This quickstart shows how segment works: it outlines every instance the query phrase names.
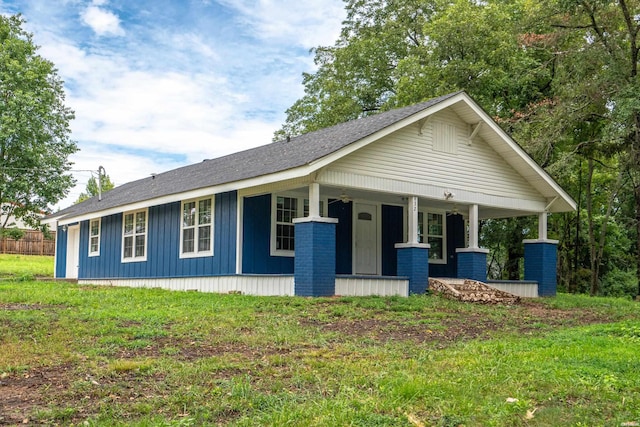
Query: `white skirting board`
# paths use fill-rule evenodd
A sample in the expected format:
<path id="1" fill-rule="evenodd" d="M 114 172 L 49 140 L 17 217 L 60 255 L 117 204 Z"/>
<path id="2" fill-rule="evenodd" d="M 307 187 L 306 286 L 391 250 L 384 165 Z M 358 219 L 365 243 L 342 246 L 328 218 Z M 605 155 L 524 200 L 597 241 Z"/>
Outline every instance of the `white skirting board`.
<path id="1" fill-rule="evenodd" d="M 83 279 L 78 281 L 79 284 L 116 286 L 146 288 L 160 288 L 179 291 L 193 291 L 213 293 L 238 293 L 261 296 L 294 296 L 294 281 L 293 276 L 279 275 L 270 276 L 246 275 L 234 275 L 232 276 L 192 277 L 174 278 L 115 279 Z"/>
<path id="2" fill-rule="evenodd" d="M 369 296 L 373 295 L 384 296 L 392 296 L 396 295 L 406 297 L 408 296 L 409 285 L 408 280 L 389 279 L 372 277 L 368 278 L 355 277 L 353 278 L 336 278 L 335 294 L 342 296 Z"/>
<path id="3" fill-rule="evenodd" d="M 514 295 L 526 298 L 539 298 L 538 289 L 538 283 L 528 283 L 506 282 L 499 282 L 491 281 L 486 284 L 502 291 L 508 292 Z"/>
<path id="4" fill-rule="evenodd" d="M 261 296 L 294 296 L 294 277 L 285 275 L 234 275 L 231 276 L 195 277 L 173 278 L 117 279 L 82 279 L 77 282 L 84 285 L 118 286 L 140 288 L 159 288 L 178 291 L 193 291 L 215 293 L 236 293 Z M 352 277 L 354 278 L 336 278 L 336 285 L 335 294 L 341 296 L 368 296 L 372 295 L 383 296 L 408 296 L 408 280 Z"/>

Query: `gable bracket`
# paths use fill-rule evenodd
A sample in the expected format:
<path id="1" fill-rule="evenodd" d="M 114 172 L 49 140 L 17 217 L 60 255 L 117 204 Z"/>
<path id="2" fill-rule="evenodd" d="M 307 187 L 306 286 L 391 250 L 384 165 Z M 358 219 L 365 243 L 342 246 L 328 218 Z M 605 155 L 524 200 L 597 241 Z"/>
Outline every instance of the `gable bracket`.
<path id="1" fill-rule="evenodd" d="M 473 140 L 478 133 L 481 128 L 482 128 L 483 122 L 481 121 L 474 125 L 470 125 L 470 134 L 468 140 L 468 145 L 471 145 Z"/>
<path id="2" fill-rule="evenodd" d="M 558 200 L 559 196 L 555 196 L 549 203 L 545 208 L 544 211 L 547 212 L 548 212 L 552 205 Z"/>
<path id="3" fill-rule="evenodd" d="M 419 135 L 423 135 L 424 130 L 431 121 L 433 117 L 434 116 L 429 116 L 419 121 L 418 122 L 419 127 L 418 129 L 418 133 Z"/>

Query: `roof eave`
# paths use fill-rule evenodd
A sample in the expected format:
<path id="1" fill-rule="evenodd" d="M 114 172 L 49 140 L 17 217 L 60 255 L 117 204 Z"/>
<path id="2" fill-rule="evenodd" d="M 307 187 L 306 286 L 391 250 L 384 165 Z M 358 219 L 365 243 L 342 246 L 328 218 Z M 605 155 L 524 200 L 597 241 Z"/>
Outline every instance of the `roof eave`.
<path id="1" fill-rule="evenodd" d="M 259 176 L 247 179 L 203 187 L 196 189 L 130 203 L 113 206 L 109 208 L 75 215 L 71 214 L 50 218 L 51 223 L 58 221 L 58 225 L 63 225 L 124 212 L 142 209 L 154 206 L 207 196 L 215 194 L 244 189 L 307 176 L 318 169 L 310 164 L 306 164 L 301 166 L 274 173 Z"/>
<path id="2" fill-rule="evenodd" d="M 463 97 L 467 104 L 484 123 L 488 125 L 491 129 L 512 151 L 516 153 L 521 161 L 525 163 L 527 167 L 534 171 L 541 180 L 542 187 L 537 189 L 550 200 L 557 196 L 560 199 L 549 207 L 548 211 L 556 213 L 574 211 L 577 209 L 577 204 L 573 199 L 537 162 L 508 134 L 470 97 L 466 93 L 462 93 Z M 551 193 L 552 197 L 548 197 L 549 193 Z M 531 184 L 535 187 L 538 185 Z"/>

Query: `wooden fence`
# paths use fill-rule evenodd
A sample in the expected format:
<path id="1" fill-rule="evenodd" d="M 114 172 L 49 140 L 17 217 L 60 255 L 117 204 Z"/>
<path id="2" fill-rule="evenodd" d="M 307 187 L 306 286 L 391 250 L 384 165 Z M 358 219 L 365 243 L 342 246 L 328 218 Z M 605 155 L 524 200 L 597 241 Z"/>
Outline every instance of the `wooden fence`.
<path id="1" fill-rule="evenodd" d="M 50 232 L 52 238 L 46 239 L 41 231 L 33 230 L 24 230 L 25 233 L 22 239 L 16 240 L 6 237 L 0 239 L 0 253 L 9 254 L 32 255 L 49 255 L 53 256 L 55 253 L 55 232 Z"/>

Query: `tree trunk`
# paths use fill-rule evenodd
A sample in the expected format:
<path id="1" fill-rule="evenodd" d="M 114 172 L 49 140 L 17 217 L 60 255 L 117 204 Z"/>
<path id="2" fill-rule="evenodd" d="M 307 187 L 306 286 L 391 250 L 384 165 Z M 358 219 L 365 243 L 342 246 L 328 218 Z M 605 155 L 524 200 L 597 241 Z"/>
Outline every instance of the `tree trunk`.
<path id="1" fill-rule="evenodd" d="M 590 294 L 593 296 L 597 294 L 598 290 L 598 276 L 599 270 L 597 264 L 597 253 L 592 204 L 593 204 L 592 197 L 592 181 L 595 167 L 593 159 L 590 157 L 588 160 L 588 167 L 586 185 L 586 204 L 588 224 L 589 243 L 590 265 L 591 274 L 590 285 Z"/>
<path id="2" fill-rule="evenodd" d="M 636 274 L 638 285 L 638 296 L 640 296 L 640 183 L 635 186 L 635 206 L 636 226 L 636 230 L 637 234 L 636 239 Z"/>
<path id="3" fill-rule="evenodd" d="M 510 246 L 508 249 L 508 256 L 506 266 L 508 276 L 508 280 L 520 280 L 520 264 L 521 254 L 519 250 Z"/>

